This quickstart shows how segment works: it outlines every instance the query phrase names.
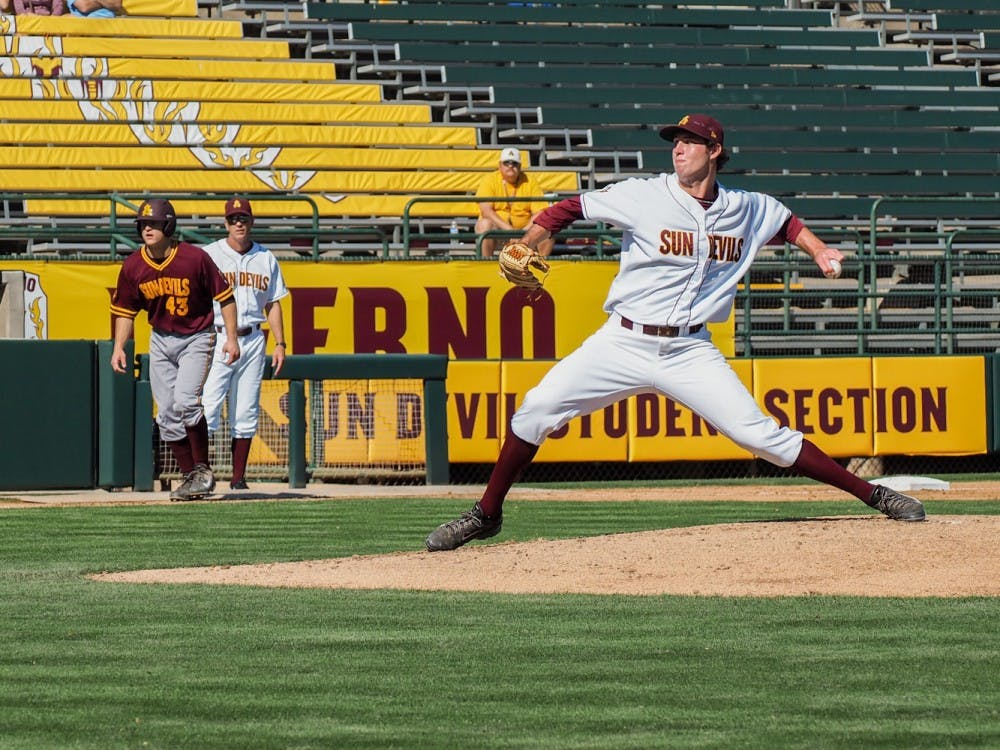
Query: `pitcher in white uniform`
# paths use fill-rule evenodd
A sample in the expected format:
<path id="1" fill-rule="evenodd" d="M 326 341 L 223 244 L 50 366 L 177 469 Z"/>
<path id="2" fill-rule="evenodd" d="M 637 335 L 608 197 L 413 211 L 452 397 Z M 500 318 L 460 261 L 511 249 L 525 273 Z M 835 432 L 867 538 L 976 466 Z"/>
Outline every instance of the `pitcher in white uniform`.
<path id="1" fill-rule="evenodd" d="M 219 426 L 223 401 L 228 403 L 233 471 L 230 487 L 236 490 L 248 489 L 245 475 L 252 439 L 258 428 L 260 391 L 266 360 L 266 338 L 261 324 L 267 322 L 274 343 L 271 363 L 274 374 L 279 372 L 285 360 L 286 348 L 281 301 L 288 293 L 277 259 L 271 252 L 251 237 L 254 220 L 251 204 L 246 198 L 234 197 L 225 204 L 225 219 L 228 236 L 203 248 L 214 261 L 233 288 L 238 310 L 237 332 L 243 356 L 231 365 L 225 358 L 218 344 L 203 394 L 203 403 L 209 431 L 214 433 Z M 216 303 L 216 327 L 221 326 L 220 309 Z"/>
<path id="2" fill-rule="evenodd" d="M 674 172 L 650 178 L 630 178 L 605 188 L 563 200 L 542 212 L 521 239 L 532 248 L 580 218 L 611 223 L 623 229 L 620 269 L 603 304 L 609 319 L 576 350 L 554 366 L 526 396 L 513 418 L 482 500 L 459 518 L 439 526 L 425 540 L 430 551 L 454 549 L 472 540 L 492 537 L 501 531 L 503 499 L 548 435 L 573 419 L 637 394 L 658 392 L 691 409 L 744 449 L 779 466 L 792 467 L 804 475 L 844 490 L 894 520 L 919 521 L 926 517 L 920 501 L 866 481 L 845 470 L 798 431 L 783 427 L 763 412 L 712 341 L 706 323 L 725 321 L 731 312 L 738 282 L 746 275 L 760 248 L 773 240 L 791 242 L 810 256 L 825 274 L 844 256 L 812 233 L 784 204 L 765 194 L 727 189 L 717 181 L 717 173 L 728 160 L 722 124 L 706 114 L 690 114 L 659 132 L 671 143 Z"/>

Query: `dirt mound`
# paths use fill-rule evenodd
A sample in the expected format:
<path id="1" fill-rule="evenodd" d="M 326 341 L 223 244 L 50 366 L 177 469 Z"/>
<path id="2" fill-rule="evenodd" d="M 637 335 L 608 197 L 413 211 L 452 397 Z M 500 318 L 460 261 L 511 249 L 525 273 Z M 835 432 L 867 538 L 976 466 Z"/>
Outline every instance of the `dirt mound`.
<path id="1" fill-rule="evenodd" d="M 477 591 L 512 593 L 566 593 L 652 595 L 664 594 L 730 596 L 841 595 L 903 597 L 1000 596 L 1000 516 L 933 516 L 923 523 L 894 522 L 877 515 L 770 522 L 749 522 L 569 539 L 472 545 L 447 553 L 416 552 L 287 563 L 137 571 L 93 576 L 96 580 L 145 583 L 192 583 L 287 587 Z"/>

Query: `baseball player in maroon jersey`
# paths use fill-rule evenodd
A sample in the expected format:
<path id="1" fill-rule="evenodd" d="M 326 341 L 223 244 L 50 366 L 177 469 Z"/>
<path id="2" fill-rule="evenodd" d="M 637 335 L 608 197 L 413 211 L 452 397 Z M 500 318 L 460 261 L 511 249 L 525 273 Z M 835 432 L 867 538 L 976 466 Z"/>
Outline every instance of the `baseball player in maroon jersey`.
<path id="1" fill-rule="evenodd" d="M 240 351 L 236 333 L 236 309 L 233 290 L 209 256 L 198 246 L 173 239 L 177 219 L 173 206 L 164 199 L 149 199 L 140 206 L 135 225 L 144 246 L 126 258 L 121 267 L 111 305 L 114 322 L 114 343 L 110 366 L 118 373 L 131 372 L 123 346 L 134 334 L 134 318 L 145 309 L 152 329 L 150 340 L 150 384 L 158 408 L 157 421 L 162 439 L 170 445 L 184 479 L 170 494 L 171 500 L 196 500 L 213 492 L 215 481 L 208 458 L 208 430 L 201 399 L 203 386 L 210 368 L 216 342 L 213 301 L 221 303 L 226 340 L 222 351 L 231 363 L 239 359 Z"/>
<path id="2" fill-rule="evenodd" d="M 831 273 L 844 256 L 817 237 L 779 201 L 765 194 L 727 189 L 716 180 L 718 170 L 728 161 L 722 124 L 708 115 L 692 114 L 660 130 L 661 137 L 672 142 L 673 173 L 632 179 L 566 199 L 542 211 L 520 241 L 532 247 L 581 218 L 608 222 L 624 229 L 619 269 L 604 304 L 608 320 L 576 350 L 554 366 L 527 395 L 512 420 L 495 467 L 481 500 L 460 518 L 437 527 L 425 540 L 430 551 L 455 549 L 470 540 L 490 538 L 501 531 L 503 498 L 549 434 L 579 415 L 590 413 L 636 394 L 658 392 L 691 409 L 739 445 L 759 457 L 845 491 L 894 520 L 921 521 L 926 514 L 919 500 L 864 480 L 845 470 L 798 431 L 783 427 L 763 412 L 712 341 L 706 323 L 726 321 L 731 312 L 737 284 L 746 274 L 759 249 L 773 240 L 790 241 L 812 258 L 823 273 Z"/>

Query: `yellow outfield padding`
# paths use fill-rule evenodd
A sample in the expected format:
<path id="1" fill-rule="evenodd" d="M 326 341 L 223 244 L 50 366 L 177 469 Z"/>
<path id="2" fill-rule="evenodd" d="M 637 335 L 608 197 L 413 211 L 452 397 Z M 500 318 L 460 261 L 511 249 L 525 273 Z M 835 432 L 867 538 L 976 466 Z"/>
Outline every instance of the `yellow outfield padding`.
<path id="1" fill-rule="evenodd" d="M 47 36 L 114 36 L 126 38 L 151 37 L 230 39 L 243 38 L 242 22 L 235 20 L 176 18 L 131 18 L 124 16 L 112 18 L 88 18 L 68 14 L 59 16 L 15 15 L 0 16 L 0 31 L 3 35 L 22 34 L 31 34 Z"/>
<path id="2" fill-rule="evenodd" d="M 233 103 L 158 101 L 137 105 L 122 101 L 94 101 L 31 100 L 18 102 L 4 111 L 3 118 L 9 122 L 36 122 L 41 124 L 56 122 L 125 122 L 181 124 L 210 123 L 289 123 L 320 124 L 330 122 L 357 123 L 429 123 L 431 119 L 430 106 L 423 104 L 391 104 L 375 103 L 353 104 L 328 103 L 318 104 L 285 104 L 237 102 Z"/>
<path id="3" fill-rule="evenodd" d="M 383 146 L 398 145 L 474 147 L 477 143 L 476 130 L 468 126 L 437 126 L 418 124 L 404 125 L 326 126 L 274 125 L 233 125 L 227 128 L 195 125 L 149 126 L 108 123 L 99 124 L 85 123 L 54 124 L 50 123 L 0 123 L 0 143 L 14 144 L 115 145 L 160 144 L 202 146 L 251 146 L 258 147 L 290 145 L 333 146 Z"/>
<path id="4" fill-rule="evenodd" d="M 327 195 L 306 193 L 316 204 L 319 217 L 401 217 L 405 207 L 416 195 L 399 196 L 377 195 Z M 25 211 L 32 216 L 107 216 L 110 209 L 109 200 L 27 199 L 25 203 Z M 457 216 L 478 216 L 478 202 L 420 202 L 411 206 L 410 217 L 440 217 L 444 219 Z M 306 203 L 271 202 L 254 198 L 254 215 L 260 217 L 312 216 L 311 210 Z M 170 199 L 179 216 L 194 215 L 209 216 L 218 215 L 219 200 L 196 200 Z M 147 191 L 134 195 L 134 202 L 138 204 Z M 149 191 L 155 192 L 156 186 L 150 186 Z"/>
<path id="5" fill-rule="evenodd" d="M 289 47 L 287 42 L 268 40 L 218 39 L 85 37 L 78 38 L 60 37 L 17 36 L 7 44 L 7 55 L 35 55 L 87 57 L 174 59 L 197 58 L 213 60 L 236 59 L 244 60 L 265 59 L 289 60 Z"/>
<path id="6" fill-rule="evenodd" d="M 265 156 L 269 167 L 275 169 L 412 169 L 431 170 L 470 169 L 490 170 L 496 167 L 496 150 L 458 148 L 426 149 L 404 147 L 390 148 L 320 148 L 282 147 L 274 156 L 264 154 L 264 148 L 223 149 L 217 148 L 197 150 L 180 146 L 153 146 L 0 146 L 0 163 L 10 169 L 39 167 L 114 168 L 132 167 L 153 168 L 195 168 L 202 165 L 226 168 L 246 168 L 263 165 Z"/>
<path id="7" fill-rule="evenodd" d="M 9 169 L 4 172 L 3 187 L 5 191 L 41 192 L 46 191 L 81 192 L 142 191 L 152 189 L 167 192 L 252 192 L 264 190 L 307 190 L 311 192 L 361 193 L 456 193 L 475 192 L 483 177 L 482 171 L 462 171 L 444 172 L 349 170 L 324 171 L 215 169 L 188 170 L 116 169 L 58 169 Z M 577 173 L 532 171 L 532 178 L 544 192 L 576 190 L 578 185 Z"/>
<path id="8" fill-rule="evenodd" d="M 197 0 L 123 0 L 124 15 L 129 16 L 180 17 L 194 17 L 198 16 Z"/>
<path id="9" fill-rule="evenodd" d="M 172 101 L 198 101 L 310 103 L 334 102 L 341 103 L 383 102 L 381 86 L 377 84 L 334 81 L 299 83 L 252 81 L 227 82 L 215 81 L 182 81 L 73 78 L 39 79 L 9 78 L 0 77 L 0 99 L 83 100 Z"/>
<path id="10" fill-rule="evenodd" d="M 174 60 L 131 58 L 88 58 L 37 56 L 0 58 L 0 66 L 7 66 L 10 70 L 9 77 L 46 78 L 132 78 L 137 79 L 249 81 L 261 80 L 300 81 L 335 80 L 335 68 L 332 62 L 309 62 L 282 60 L 259 61 L 247 60 Z"/>

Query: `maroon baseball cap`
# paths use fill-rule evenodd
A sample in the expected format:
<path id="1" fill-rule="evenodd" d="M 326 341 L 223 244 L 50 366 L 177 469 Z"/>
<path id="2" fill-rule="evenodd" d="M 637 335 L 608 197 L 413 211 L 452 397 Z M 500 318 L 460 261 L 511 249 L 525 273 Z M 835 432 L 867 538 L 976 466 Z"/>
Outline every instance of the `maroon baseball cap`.
<path id="1" fill-rule="evenodd" d="M 680 133 L 688 133 L 711 142 L 716 142 L 724 146 L 724 131 L 722 125 L 716 119 L 704 114 L 688 114 L 681 118 L 677 124 L 663 127 L 660 131 L 660 135 L 664 140 L 671 141 Z"/>
<path id="2" fill-rule="evenodd" d="M 236 196 L 227 201 L 225 208 L 225 218 L 235 215 L 244 215 L 253 217 L 252 207 L 249 200 Z"/>

